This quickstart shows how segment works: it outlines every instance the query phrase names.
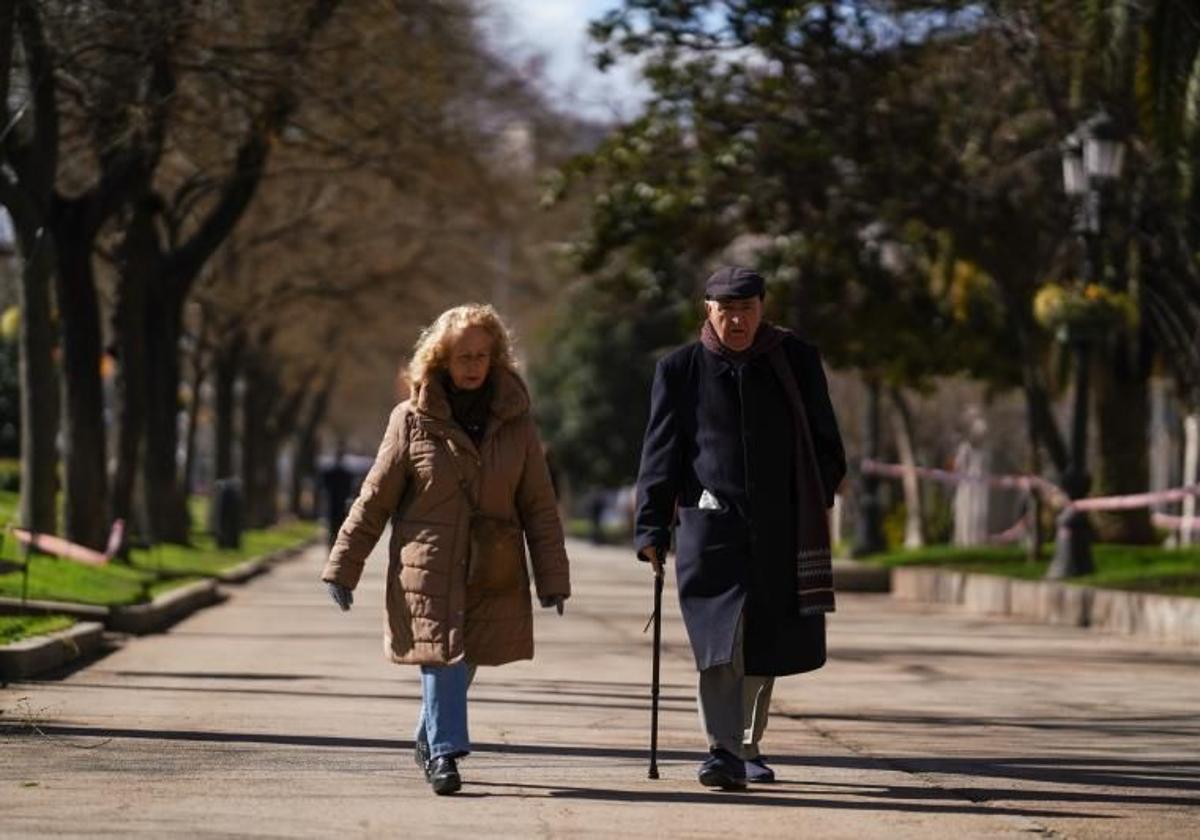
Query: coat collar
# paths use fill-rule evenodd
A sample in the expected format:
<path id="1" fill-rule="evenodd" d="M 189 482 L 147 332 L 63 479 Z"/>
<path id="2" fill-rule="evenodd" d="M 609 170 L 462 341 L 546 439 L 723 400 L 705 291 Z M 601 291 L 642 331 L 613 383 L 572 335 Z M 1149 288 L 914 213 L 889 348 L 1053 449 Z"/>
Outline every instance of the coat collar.
<path id="1" fill-rule="evenodd" d="M 485 441 L 500 425 L 529 413 L 531 403 L 527 387 L 518 374 L 505 368 L 494 368 L 492 374 L 495 378 L 495 391 L 493 396 L 488 427 L 485 433 Z M 439 426 L 445 425 L 452 428 L 443 431 L 459 430 L 454 421 L 445 389 L 437 376 L 431 376 L 427 381 L 414 385 L 412 401 L 418 419 Z M 462 432 L 462 437 L 468 440 L 466 433 Z"/>

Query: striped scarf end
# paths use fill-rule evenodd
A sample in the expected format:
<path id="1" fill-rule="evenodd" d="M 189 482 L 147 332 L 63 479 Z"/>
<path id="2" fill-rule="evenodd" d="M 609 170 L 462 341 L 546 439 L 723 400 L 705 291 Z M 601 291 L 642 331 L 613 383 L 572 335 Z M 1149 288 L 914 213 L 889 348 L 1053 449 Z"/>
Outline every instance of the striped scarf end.
<path id="1" fill-rule="evenodd" d="M 803 617 L 809 617 L 817 615 L 822 615 L 836 612 L 836 607 L 834 602 L 831 600 L 826 603 L 805 604 L 799 607 L 798 614 Z"/>

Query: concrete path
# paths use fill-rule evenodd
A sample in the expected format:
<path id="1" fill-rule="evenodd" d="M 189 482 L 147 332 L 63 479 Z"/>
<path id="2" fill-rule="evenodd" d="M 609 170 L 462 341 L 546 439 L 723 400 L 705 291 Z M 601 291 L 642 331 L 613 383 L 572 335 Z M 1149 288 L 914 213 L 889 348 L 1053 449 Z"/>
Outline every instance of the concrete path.
<path id="1" fill-rule="evenodd" d="M 671 591 L 665 625 L 661 781 L 646 780 L 650 645 L 642 630 L 650 608 L 650 575 L 625 552 L 572 544 L 575 594 L 564 617 L 539 612 L 536 661 L 482 671 L 470 698 L 475 753 L 462 764 L 467 786 L 458 798 L 434 798 L 411 761 L 411 732 L 420 699 L 415 669 L 391 666 L 381 656 L 382 552 L 373 557 L 351 614 L 339 614 L 316 581 L 321 559 L 314 551 L 241 589 L 224 605 L 204 611 L 164 635 L 133 640 L 113 654 L 59 679 L 9 685 L 0 692 L 0 835 L 354 837 L 642 836 L 913 837 L 1194 837 L 1200 822 L 1200 650 L 1158 648 L 1077 630 L 991 621 L 897 605 L 885 596 L 843 596 L 831 626 L 831 663 L 819 673 L 779 681 L 767 744 L 782 781 L 741 794 L 707 792 L 693 780 L 701 745 L 693 699 L 694 672 Z"/>

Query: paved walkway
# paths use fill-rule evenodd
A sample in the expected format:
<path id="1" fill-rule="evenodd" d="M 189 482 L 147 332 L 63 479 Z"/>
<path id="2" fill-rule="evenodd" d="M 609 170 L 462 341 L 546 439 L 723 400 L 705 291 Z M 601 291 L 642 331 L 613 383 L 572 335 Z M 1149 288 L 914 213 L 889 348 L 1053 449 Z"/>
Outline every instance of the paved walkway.
<path id="1" fill-rule="evenodd" d="M 662 780 L 645 779 L 650 639 L 641 632 L 650 607 L 650 576 L 623 551 L 571 545 L 576 594 L 563 617 L 538 613 L 538 661 L 482 671 L 472 692 L 471 723 L 477 752 L 462 764 L 467 785 L 459 798 L 434 798 L 412 764 L 410 732 L 420 702 L 414 670 L 390 665 L 381 656 L 382 553 L 373 556 L 352 613 L 339 614 L 316 581 L 321 559 L 316 552 L 282 567 L 164 635 L 144 638 L 62 679 L 9 685 L 0 694 L 0 834 L 312 837 L 334 836 L 698 837 L 734 833 L 786 837 L 1120 837 L 1194 837 L 1200 818 L 1200 651 L 1157 648 L 1077 630 L 988 621 L 897 605 L 884 596 L 843 596 L 831 627 L 831 663 L 817 674 L 780 681 L 766 746 L 775 758 L 781 783 L 743 793 L 707 792 L 693 780 L 700 745 L 693 699 L 694 674 L 671 592 L 665 625 Z"/>

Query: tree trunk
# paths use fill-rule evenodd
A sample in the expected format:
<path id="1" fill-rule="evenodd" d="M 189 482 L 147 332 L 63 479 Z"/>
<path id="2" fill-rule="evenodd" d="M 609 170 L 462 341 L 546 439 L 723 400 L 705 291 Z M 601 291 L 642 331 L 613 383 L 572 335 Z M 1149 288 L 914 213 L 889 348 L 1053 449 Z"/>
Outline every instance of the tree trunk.
<path id="1" fill-rule="evenodd" d="M 215 362 L 215 473 L 216 479 L 226 479 L 235 476 L 234 460 L 235 387 L 240 365 L 240 340 L 219 349 Z"/>
<path id="2" fill-rule="evenodd" d="M 92 268 L 92 240 L 86 219 L 87 208 L 84 203 L 61 204 L 55 220 L 55 237 L 58 244 L 57 286 L 62 338 L 63 376 L 61 382 L 64 408 L 64 468 L 65 484 L 64 524 L 67 540 L 102 550 L 107 542 L 109 513 L 103 388 L 101 378 L 101 346 L 99 306 Z"/>
<path id="3" fill-rule="evenodd" d="M 852 551 L 853 556 L 860 557 L 884 551 L 887 547 L 882 525 L 882 510 L 879 495 L 879 480 L 876 476 L 859 472 L 856 519 L 856 536 Z M 866 393 L 863 420 L 864 459 L 878 459 L 880 447 L 880 396 L 882 388 L 879 380 L 868 376 L 865 381 Z"/>
<path id="4" fill-rule="evenodd" d="M 273 434 L 268 433 L 264 439 L 261 463 L 261 471 L 262 491 L 258 509 L 258 518 L 253 528 L 269 528 L 279 521 L 279 507 L 278 503 L 280 486 L 278 466 L 281 447 L 281 440 Z"/>
<path id="5" fill-rule="evenodd" d="M 1149 486 L 1149 379 L 1146 371 L 1130 353 L 1126 339 L 1119 339 L 1114 352 L 1102 355 L 1100 364 L 1095 367 L 1095 403 L 1098 439 L 1098 462 L 1094 494 L 1102 496 L 1145 492 Z M 1153 544 L 1156 540 L 1149 507 L 1125 511 L 1099 512 L 1092 517 L 1099 541 L 1130 544 Z"/>
<path id="6" fill-rule="evenodd" d="M 113 482 L 112 510 L 114 519 L 121 518 L 132 524 L 136 480 L 142 458 L 147 401 L 146 336 L 145 332 L 146 278 L 152 275 L 153 241 L 146 241 L 146 229 L 135 219 L 126 232 L 120 251 L 121 266 L 114 321 L 114 329 L 119 365 L 116 385 L 118 434 L 117 443 L 117 462 Z"/>
<path id="7" fill-rule="evenodd" d="M 900 460 L 904 470 L 902 484 L 906 508 L 906 522 L 904 547 L 908 549 L 922 548 L 925 544 L 922 503 L 919 483 L 916 473 L 916 463 L 912 431 L 912 417 L 907 403 L 899 388 L 890 388 L 890 395 L 896 410 L 892 413 L 893 429 L 896 439 Z"/>
<path id="8" fill-rule="evenodd" d="M 290 512 L 298 518 L 313 519 L 316 514 L 315 507 L 311 505 L 307 506 L 303 505 L 303 485 L 306 478 L 315 479 L 317 471 L 318 431 L 327 411 L 329 397 L 332 387 L 332 377 L 330 377 L 320 391 L 312 400 L 295 441 L 290 499 Z"/>
<path id="9" fill-rule="evenodd" d="M 1192 413 L 1184 419 L 1184 454 L 1182 484 L 1188 486 L 1200 481 L 1200 414 Z M 1195 527 L 1196 521 L 1196 495 L 1190 495 L 1182 503 L 1182 526 L 1179 539 L 1180 545 L 1186 547 L 1197 543 Z"/>
<path id="10" fill-rule="evenodd" d="M 267 519 L 271 500 L 267 497 L 269 480 L 267 474 L 274 466 L 268 463 L 270 445 L 268 439 L 267 420 L 273 400 L 271 385 L 256 360 L 249 360 L 244 367 L 245 387 L 242 402 L 242 481 L 245 497 L 246 524 L 251 528 L 263 527 L 262 523 Z"/>
<path id="11" fill-rule="evenodd" d="M 48 231 L 43 229 L 37 237 L 22 237 L 22 263 L 19 287 L 20 322 L 19 349 L 21 463 L 20 524 L 35 532 L 56 533 L 56 467 L 57 463 L 56 440 L 59 413 L 57 375 L 53 359 L 54 334 L 51 319 L 51 276 L 53 261 Z"/>
<path id="12" fill-rule="evenodd" d="M 1031 563 L 1040 561 L 1042 546 L 1044 539 L 1042 524 L 1043 499 L 1040 490 L 1035 487 L 1029 490 L 1027 494 L 1028 511 L 1027 509 L 1028 529 L 1026 545 L 1027 551 L 1026 560 Z M 1042 469 L 1042 459 L 1038 441 L 1038 425 L 1034 418 L 1034 410 L 1029 404 L 1028 392 L 1026 392 L 1026 414 L 1027 432 L 1030 438 L 1029 454 L 1030 458 L 1029 469 L 1031 475 L 1040 477 Z"/>
<path id="13" fill-rule="evenodd" d="M 185 454 L 183 476 L 183 488 L 185 493 L 190 493 L 194 484 L 194 479 L 197 432 L 202 405 L 202 390 L 206 380 L 207 372 L 203 358 L 203 349 L 205 341 L 206 326 L 202 324 L 191 360 L 192 368 L 191 398 L 188 408 L 185 441 Z"/>
<path id="14" fill-rule="evenodd" d="M 181 333 L 182 304 L 160 274 L 148 289 L 146 310 L 147 370 L 148 396 L 146 418 L 146 447 L 143 471 L 152 539 L 159 542 L 189 543 L 190 527 L 185 495 L 180 486 L 177 455 L 180 369 L 179 362 L 179 341 Z"/>

